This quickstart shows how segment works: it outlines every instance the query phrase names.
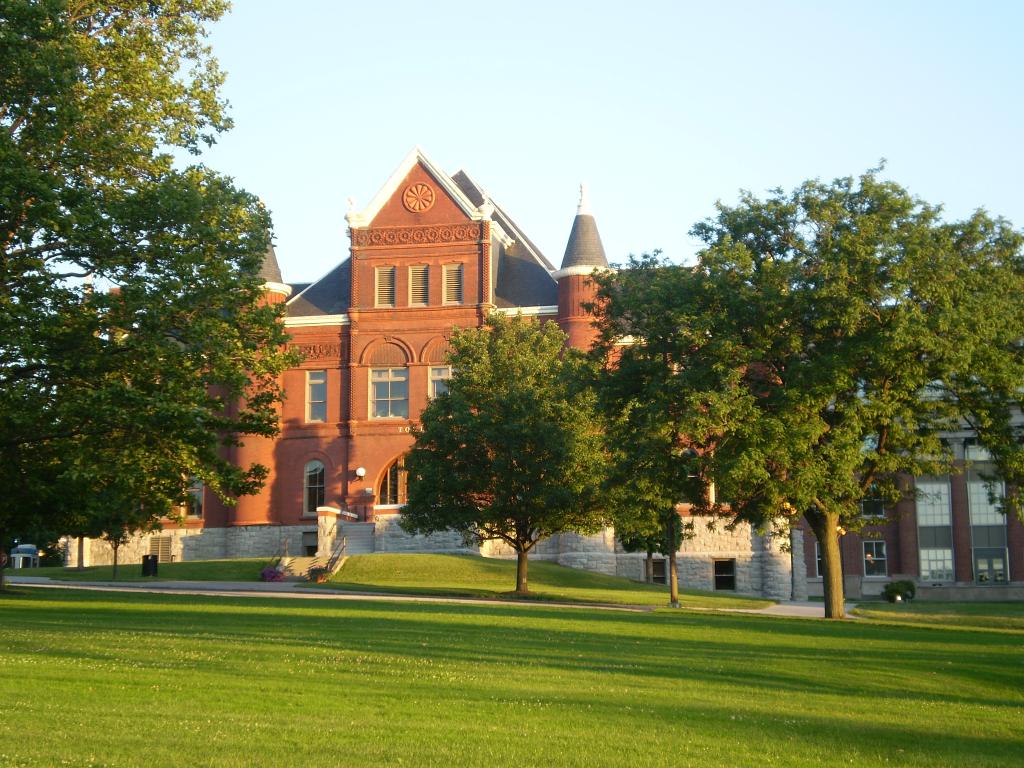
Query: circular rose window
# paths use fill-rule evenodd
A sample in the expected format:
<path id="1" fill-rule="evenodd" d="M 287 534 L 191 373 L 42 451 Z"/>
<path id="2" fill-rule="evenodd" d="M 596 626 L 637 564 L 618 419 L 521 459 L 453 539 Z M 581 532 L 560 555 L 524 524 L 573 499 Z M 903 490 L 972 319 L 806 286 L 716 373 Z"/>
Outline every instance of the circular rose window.
<path id="1" fill-rule="evenodd" d="M 404 206 L 410 211 L 416 213 L 420 213 L 429 210 L 435 202 L 435 195 L 434 191 L 428 184 L 422 183 L 414 183 L 405 189 L 402 197 Z"/>

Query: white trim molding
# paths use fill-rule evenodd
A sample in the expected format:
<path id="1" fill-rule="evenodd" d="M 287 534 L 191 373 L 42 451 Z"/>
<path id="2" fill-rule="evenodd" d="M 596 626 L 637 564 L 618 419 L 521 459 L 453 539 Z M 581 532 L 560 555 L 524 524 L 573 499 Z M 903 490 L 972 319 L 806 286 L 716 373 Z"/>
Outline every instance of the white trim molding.
<path id="1" fill-rule="evenodd" d="M 551 274 L 552 278 L 557 281 L 565 277 L 580 275 L 586 276 L 590 276 L 597 272 L 605 272 L 614 271 L 610 267 L 606 267 L 593 265 L 578 265 L 557 270 Z"/>
<path id="2" fill-rule="evenodd" d="M 321 315 L 288 317 L 284 318 L 284 325 L 287 327 L 306 327 L 321 326 L 348 325 L 350 321 L 348 314 L 337 314 L 335 315 Z"/>
<path id="3" fill-rule="evenodd" d="M 261 287 L 266 291 L 281 294 L 287 298 L 292 294 L 293 290 L 291 286 L 286 284 L 268 281 L 268 282 L 263 283 Z"/>
<path id="4" fill-rule="evenodd" d="M 558 305 L 548 305 L 546 306 L 520 307 L 512 307 L 496 308 L 495 311 L 501 314 L 510 316 L 519 315 L 526 317 L 544 315 L 557 315 L 558 309 Z"/>

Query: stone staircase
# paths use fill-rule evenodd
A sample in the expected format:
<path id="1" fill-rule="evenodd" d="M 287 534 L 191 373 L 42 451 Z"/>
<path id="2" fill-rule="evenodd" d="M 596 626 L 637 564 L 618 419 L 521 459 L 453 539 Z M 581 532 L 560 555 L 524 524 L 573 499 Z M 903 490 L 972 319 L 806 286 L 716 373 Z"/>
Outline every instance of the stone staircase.
<path id="1" fill-rule="evenodd" d="M 285 580 L 290 581 L 305 581 L 310 568 L 317 566 L 322 566 L 326 564 L 326 558 L 321 558 L 309 556 L 301 557 L 283 557 L 279 567 L 285 575 Z"/>
<path id="2" fill-rule="evenodd" d="M 375 550 L 374 537 L 375 523 L 345 522 L 340 524 L 340 536 L 344 536 L 347 542 L 345 556 L 360 554 L 372 554 Z"/>

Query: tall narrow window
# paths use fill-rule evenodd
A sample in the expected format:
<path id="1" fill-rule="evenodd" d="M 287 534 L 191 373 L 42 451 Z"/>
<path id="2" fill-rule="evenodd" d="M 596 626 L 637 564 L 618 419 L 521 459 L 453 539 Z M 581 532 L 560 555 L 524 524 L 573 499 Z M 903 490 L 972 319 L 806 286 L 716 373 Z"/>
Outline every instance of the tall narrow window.
<path id="1" fill-rule="evenodd" d="M 393 307 L 395 304 L 395 267 L 390 266 L 386 267 L 377 267 L 375 270 L 375 306 L 380 307 Z"/>
<path id="2" fill-rule="evenodd" d="M 432 366 L 430 369 L 429 390 L 428 395 L 432 399 L 448 391 L 448 382 L 451 377 L 451 366 Z"/>
<path id="3" fill-rule="evenodd" d="M 309 461 L 305 466 L 304 477 L 304 505 L 303 510 L 305 515 L 315 515 L 318 507 L 323 506 L 325 501 L 325 467 L 320 461 Z"/>
<path id="4" fill-rule="evenodd" d="M 317 370 L 315 371 L 307 371 L 307 412 L 306 421 L 311 422 L 325 422 L 327 417 L 326 388 L 327 375 L 325 370 Z"/>
<path id="5" fill-rule="evenodd" d="M 378 505 L 401 505 L 406 503 L 407 474 L 400 459 L 391 464 L 381 480 L 378 496 Z"/>
<path id="6" fill-rule="evenodd" d="M 935 476 L 915 478 L 920 570 L 921 581 L 934 582 L 946 582 L 954 580 L 950 495 L 950 485 L 948 476 Z"/>
<path id="7" fill-rule="evenodd" d="M 370 406 L 371 418 L 408 418 L 408 368 L 377 368 L 371 369 L 371 401 Z"/>
<path id="8" fill-rule="evenodd" d="M 864 561 L 864 575 L 868 577 L 875 576 L 887 576 L 886 550 L 886 546 L 884 541 L 863 541 Z"/>
<path id="9" fill-rule="evenodd" d="M 202 480 L 196 477 L 192 477 L 187 492 L 187 515 L 191 517 L 202 518 L 203 512 L 204 485 Z"/>
<path id="10" fill-rule="evenodd" d="M 444 304 L 459 304 L 463 303 L 463 264 L 450 264 L 443 267 L 443 280 Z"/>
<path id="11" fill-rule="evenodd" d="M 409 278 L 410 294 L 409 301 L 410 305 L 429 305 L 429 267 L 425 265 L 414 265 L 409 268 Z"/>

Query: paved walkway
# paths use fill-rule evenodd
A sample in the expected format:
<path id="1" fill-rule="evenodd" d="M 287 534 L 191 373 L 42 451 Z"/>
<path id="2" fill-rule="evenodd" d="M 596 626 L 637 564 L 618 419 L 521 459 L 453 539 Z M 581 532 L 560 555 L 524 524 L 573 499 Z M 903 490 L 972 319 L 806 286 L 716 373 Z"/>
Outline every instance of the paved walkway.
<path id="1" fill-rule="evenodd" d="M 179 594 L 242 597 L 297 598 L 320 600 L 369 600 L 385 602 L 407 602 L 508 605 L 545 607 L 549 606 L 578 609 L 592 609 L 646 612 L 655 610 L 658 606 L 542 601 L 534 603 L 507 599 L 395 594 L 375 592 L 358 592 L 306 587 L 294 582 L 171 581 L 119 582 L 99 582 L 67 581 L 41 577 L 7 575 L 6 583 L 43 588 L 120 592 L 162 593 L 171 592 Z M 783 602 L 763 608 L 753 609 L 732 608 L 718 609 L 689 607 L 692 610 L 723 611 L 784 617 L 824 618 L 824 607 L 823 603 L 797 602 Z M 847 616 L 856 604 L 846 603 Z M 684 601 L 683 608 L 689 608 Z"/>

